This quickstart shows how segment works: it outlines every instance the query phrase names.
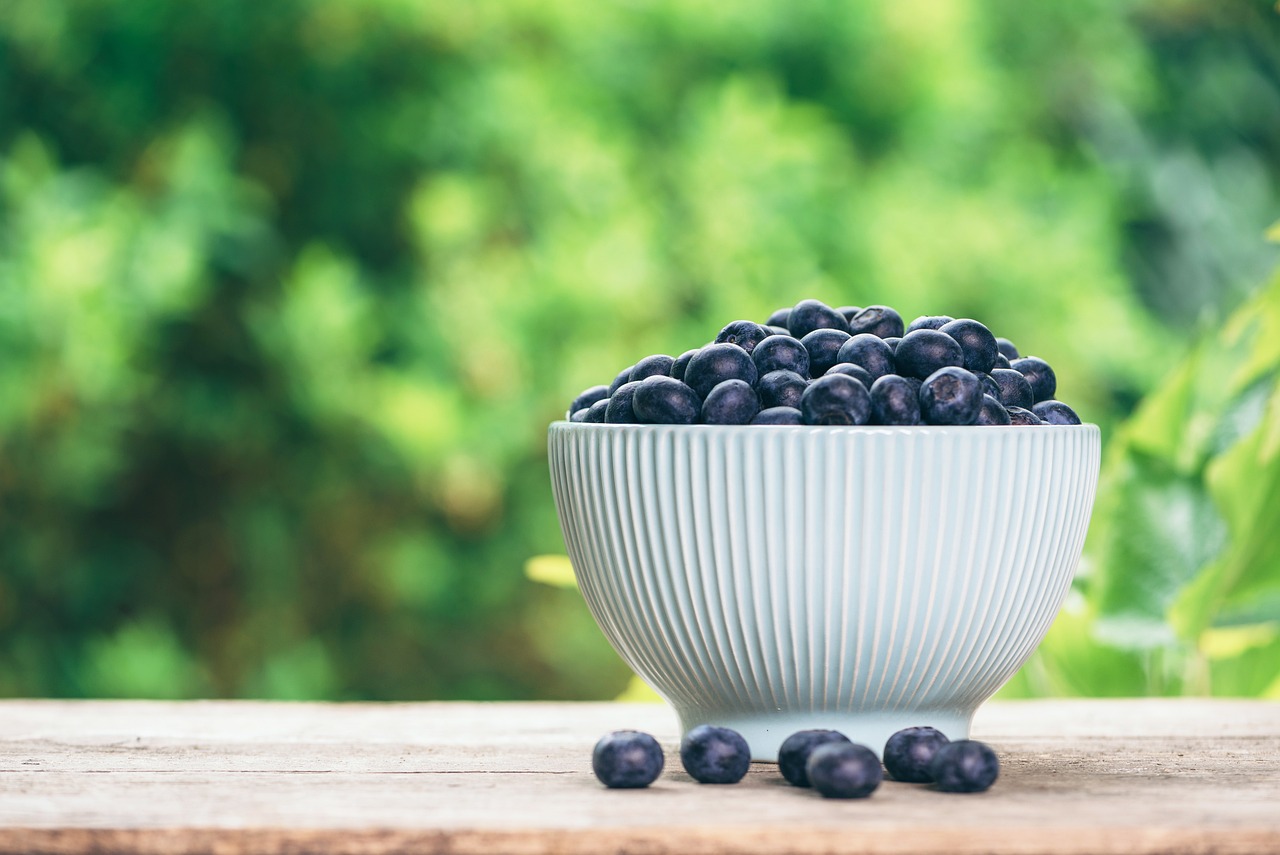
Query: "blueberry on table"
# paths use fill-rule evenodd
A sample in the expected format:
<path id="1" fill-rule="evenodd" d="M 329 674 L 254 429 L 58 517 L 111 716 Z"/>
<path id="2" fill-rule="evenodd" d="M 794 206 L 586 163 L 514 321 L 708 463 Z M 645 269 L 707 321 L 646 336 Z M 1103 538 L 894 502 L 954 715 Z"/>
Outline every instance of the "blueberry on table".
<path id="1" fill-rule="evenodd" d="M 851 321 L 853 317 L 862 311 L 862 307 L 854 306 L 843 306 L 836 309 L 847 321 Z"/>
<path id="2" fill-rule="evenodd" d="M 764 375 L 757 381 L 756 389 L 761 407 L 768 408 L 782 406 L 798 408 L 801 398 L 809 382 L 793 371 L 777 370 Z"/>
<path id="3" fill-rule="evenodd" d="M 844 743 L 835 742 L 816 747 L 810 755 L 806 765 L 806 773 L 814 789 L 826 798 L 866 798 L 881 784 L 883 773 L 880 761 L 869 748 L 852 742 Z"/>
<path id="4" fill-rule="evenodd" d="M 951 366 L 959 367 L 963 365 L 963 351 L 960 344 L 952 337 L 939 331 L 925 328 L 912 331 L 903 336 L 894 352 L 895 365 L 898 374 L 923 379 L 928 377 L 940 368 Z"/>
<path id="5" fill-rule="evenodd" d="M 750 766 L 751 752 L 747 742 L 738 732 L 728 728 L 704 724 L 691 729 L 682 739 L 680 749 L 681 760 L 686 772 L 698 782 L 706 784 L 735 784 L 744 777 Z"/>
<path id="6" fill-rule="evenodd" d="M 852 363 L 838 363 L 829 369 L 824 376 L 835 374 L 845 374 L 852 377 L 862 383 L 869 391 L 875 380 L 865 367 Z"/>
<path id="7" fill-rule="evenodd" d="M 674 360 L 669 375 L 675 379 L 683 381 L 687 366 L 693 355 L 697 353 L 697 349 L 692 349 L 683 353 Z"/>
<path id="8" fill-rule="evenodd" d="M 1011 360 L 1011 367 L 1024 375 L 1030 384 L 1035 402 L 1053 399 L 1056 392 L 1056 375 L 1048 363 L 1041 359 L 1033 356 Z"/>
<path id="9" fill-rule="evenodd" d="M 813 750 L 822 745 L 833 743 L 851 743 L 848 737 L 838 731 L 825 729 L 812 729 L 797 732 L 788 737 L 782 744 L 778 752 L 778 761 L 779 771 L 785 780 L 797 787 L 810 787 L 810 782 L 805 770 L 809 757 Z"/>
<path id="10" fill-rule="evenodd" d="M 996 398 L 989 394 L 984 394 L 978 416 L 975 424 L 985 426 L 999 426 L 1011 424 L 1011 419 L 1006 409 Z"/>
<path id="11" fill-rule="evenodd" d="M 996 341 L 998 350 L 1005 358 L 1011 362 L 1021 357 L 1017 348 L 1009 339 L 997 336 Z"/>
<path id="12" fill-rule="evenodd" d="M 939 331 L 951 335 L 961 346 L 964 358 L 963 367 L 976 372 L 989 372 L 994 365 L 999 352 L 995 337 L 986 326 L 975 320 L 969 319 L 956 319 L 945 324 Z"/>
<path id="13" fill-rule="evenodd" d="M 638 382 L 652 376 L 669 376 L 674 363 L 674 357 L 662 354 L 645 357 L 632 368 L 629 379 L 630 382 Z"/>
<path id="14" fill-rule="evenodd" d="M 993 368 L 989 375 L 998 387 L 998 400 L 1007 407 L 1031 408 L 1034 403 L 1033 393 L 1030 384 L 1021 372 L 1011 369 Z"/>
<path id="15" fill-rule="evenodd" d="M 920 316 L 913 320 L 906 328 L 907 333 L 921 329 L 937 330 L 946 324 L 954 320 L 953 316 L 941 315 L 939 316 Z"/>
<path id="16" fill-rule="evenodd" d="M 902 319 L 898 312 L 888 306 L 874 305 L 863 309 L 849 321 L 849 332 L 854 335 L 864 333 L 876 335 L 881 338 L 900 337 L 904 336 L 904 327 Z"/>
<path id="17" fill-rule="evenodd" d="M 632 409 L 637 422 L 653 424 L 697 424 L 703 402 L 693 390 L 683 382 L 664 375 L 654 375 L 641 382 L 633 394 Z"/>
<path id="18" fill-rule="evenodd" d="M 645 788 L 658 778 L 663 768 L 664 758 L 661 747 L 651 735 L 637 731 L 622 730 L 607 734 L 596 743 L 592 757 L 592 767 L 596 777 L 608 788 Z"/>
<path id="19" fill-rule="evenodd" d="M 633 408 L 633 397 L 643 381 L 626 383 L 614 392 L 608 400 L 605 422 L 613 424 L 637 423 Z"/>
<path id="20" fill-rule="evenodd" d="M 586 417 L 582 420 L 587 423 L 605 423 L 607 410 L 610 400 L 607 398 L 593 404 L 586 412 Z"/>
<path id="21" fill-rule="evenodd" d="M 612 382 L 608 388 L 608 395 L 613 396 L 621 386 L 630 381 L 630 374 L 635 365 L 632 365 L 622 370 Z"/>
<path id="22" fill-rule="evenodd" d="M 743 348 L 746 352 L 751 353 L 758 343 L 771 334 L 761 325 L 746 319 L 732 322 L 724 327 L 716 337 L 715 342 L 735 344 Z"/>
<path id="23" fill-rule="evenodd" d="M 751 421 L 751 425 L 803 425 L 802 413 L 797 408 L 786 406 L 778 406 L 762 409 Z"/>
<path id="24" fill-rule="evenodd" d="M 764 326 L 787 328 L 789 324 L 790 307 L 776 309 L 764 323 Z"/>
<path id="25" fill-rule="evenodd" d="M 920 424 L 922 419 L 917 385 L 910 380 L 894 374 L 890 374 L 879 378 L 871 385 L 870 394 L 872 407 L 871 416 L 871 424 L 906 426 Z"/>
<path id="26" fill-rule="evenodd" d="M 701 407 L 701 421 L 706 424 L 733 425 L 748 425 L 760 409 L 760 400 L 755 389 L 743 380 L 731 379 L 718 384 L 707 396 Z"/>
<path id="27" fill-rule="evenodd" d="M 946 792 L 961 793 L 973 793 L 985 791 L 994 783 L 999 774 L 999 764 L 996 754 L 989 746 L 974 740 L 959 740 L 944 746 L 936 752 L 930 764 L 929 771 L 936 789 Z"/>
<path id="28" fill-rule="evenodd" d="M 769 335 L 752 350 L 752 357 L 760 377 L 773 371 L 785 370 L 797 373 L 802 377 L 809 377 L 809 356 L 807 348 L 797 339 L 788 335 Z"/>
<path id="29" fill-rule="evenodd" d="M 810 376 L 820 377 L 839 361 L 838 355 L 842 347 L 850 338 L 849 334 L 835 329 L 819 329 L 806 334 L 800 341 L 808 351 Z"/>
<path id="30" fill-rule="evenodd" d="M 800 408 L 805 423 L 811 425 L 864 425 L 869 420 L 871 406 L 869 392 L 862 383 L 844 374 L 834 374 L 821 377 L 810 384 L 801 397 Z"/>
<path id="31" fill-rule="evenodd" d="M 570 405 L 569 410 L 571 415 L 581 410 L 585 410 L 595 403 L 609 397 L 609 387 L 602 385 L 598 385 L 587 389 L 577 396 Z"/>
<path id="32" fill-rule="evenodd" d="M 886 743 L 883 754 L 884 766 L 895 780 L 910 783 L 924 783 L 932 780 L 929 770 L 934 755 L 951 740 L 933 727 L 918 726 L 905 728 L 893 734 Z"/>
<path id="33" fill-rule="evenodd" d="M 895 372 L 894 351 L 878 336 L 867 333 L 860 333 L 851 337 L 843 343 L 837 355 L 837 362 L 842 363 L 851 363 L 863 367 L 872 377 L 873 382 L 880 377 Z"/>
<path id="34" fill-rule="evenodd" d="M 983 397 L 982 386 L 976 375 L 965 369 L 957 367 L 944 367 L 935 372 L 924 381 L 919 392 L 922 415 L 927 423 L 935 425 L 972 425 L 977 420 L 982 404 Z"/>
<path id="35" fill-rule="evenodd" d="M 1060 401 L 1051 399 L 1038 402 L 1031 408 L 1033 413 L 1046 424 L 1055 425 L 1081 425 L 1081 420 L 1071 407 Z"/>
<path id="36" fill-rule="evenodd" d="M 738 345 L 726 343 L 714 343 L 701 348 L 690 360 L 686 369 L 684 380 L 700 397 L 705 398 L 716 385 L 728 379 L 740 379 L 750 384 L 754 384 L 759 376 L 751 356 Z"/>
<path id="37" fill-rule="evenodd" d="M 817 300 L 807 299 L 799 302 L 790 311 L 786 325 L 792 336 L 801 338 L 817 329 L 835 329 L 847 333 L 850 325 L 838 311 Z"/>
<path id="38" fill-rule="evenodd" d="M 1017 426 L 1036 426 L 1043 425 L 1046 423 L 1030 410 L 1015 406 L 1009 406 L 1007 409 L 1011 424 Z"/>

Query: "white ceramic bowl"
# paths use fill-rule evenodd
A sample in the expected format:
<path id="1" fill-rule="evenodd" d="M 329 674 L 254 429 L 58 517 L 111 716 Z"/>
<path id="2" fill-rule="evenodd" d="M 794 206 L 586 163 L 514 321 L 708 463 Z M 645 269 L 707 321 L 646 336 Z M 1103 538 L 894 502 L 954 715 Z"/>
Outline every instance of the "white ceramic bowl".
<path id="1" fill-rule="evenodd" d="M 685 731 L 703 722 L 732 727 L 745 735 L 757 760 L 773 760 L 782 741 L 797 729 L 834 728 L 879 752 L 890 734 L 909 725 L 932 725 L 954 739 L 967 737 L 973 712 L 1016 672 L 1042 639 L 1067 593 L 1079 559 L 1096 489 L 1100 452 L 1099 430 L 1095 425 L 1027 427 L 742 427 L 578 424 L 558 421 L 549 428 L 549 451 L 554 493 L 567 549 L 588 606 L 608 640 L 627 663 L 675 708 Z"/>

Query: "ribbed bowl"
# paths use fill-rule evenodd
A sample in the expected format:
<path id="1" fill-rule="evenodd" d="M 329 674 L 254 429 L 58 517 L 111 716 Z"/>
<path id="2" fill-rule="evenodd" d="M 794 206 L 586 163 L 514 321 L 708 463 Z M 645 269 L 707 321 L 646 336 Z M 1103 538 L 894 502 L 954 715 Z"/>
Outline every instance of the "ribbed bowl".
<path id="1" fill-rule="evenodd" d="M 785 737 L 802 728 L 834 728 L 879 752 L 892 732 L 911 725 L 935 726 L 954 739 L 965 737 L 974 711 L 1014 674 L 1041 641 L 1065 597 L 1079 559 L 1096 489 L 1100 452 L 1099 430 L 1094 425 L 1039 427 L 730 427 L 556 423 L 549 430 L 549 452 L 554 494 L 567 549 L 588 606 L 608 640 L 627 663 L 675 708 L 685 731 L 703 722 L 732 727 L 745 735 L 757 760 L 772 760 Z"/>

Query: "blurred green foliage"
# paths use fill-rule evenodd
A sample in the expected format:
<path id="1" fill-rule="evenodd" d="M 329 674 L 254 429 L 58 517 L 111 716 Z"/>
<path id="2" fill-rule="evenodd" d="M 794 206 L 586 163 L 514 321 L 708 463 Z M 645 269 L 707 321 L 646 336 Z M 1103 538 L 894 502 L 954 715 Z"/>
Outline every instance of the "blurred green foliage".
<path id="1" fill-rule="evenodd" d="M 1277 259 L 1260 236 L 1280 206 L 1280 27 L 1268 3 L 1175 0 L 1054 4 L 888 2 L 420 3 L 407 0 L 286 0 L 177 4 L 146 0 L 9 0 L 0 14 L 0 694 L 411 698 L 609 697 L 628 679 L 574 594 L 526 580 L 525 559 L 562 549 L 545 470 L 545 427 L 575 394 L 649 352 L 677 353 L 708 340 L 722 324 L 814 296 L 838 304 L 892 303 L 903 312 L 976 316 L 1058 367 L 1062 397 L 1110 433 L 1187 352 L 1186 342 L 1237 308 Z M 1235 509 L 1215 482 L 1234 446 L 1172 436 L 1152 459 L 1138 439 L 1143 410 L 1118 436 L 1108 472 L 1143 466 L 1137 486 L 1207 519 L 1205 537 L 1126 582 L 1117 567 L 1133 559 L 1104 536 L 1082 587 L 1076 638 L 1112 659 L 1123 692 L 1162 691 L 1151 657 L 1184 658 L 1223 620 L 1253 627 L 1225 664 L 1272 649 L 1245 608 L 1271 590 L 1237 586 L 1260 501 Z M 1046 652 L 1014 691 L 1102 691 Z M 1187 606 L 1189 585 L 1215 599 L 1204 615 Z M 1117 648 L 1103 621 L 1139 627 Z"/>

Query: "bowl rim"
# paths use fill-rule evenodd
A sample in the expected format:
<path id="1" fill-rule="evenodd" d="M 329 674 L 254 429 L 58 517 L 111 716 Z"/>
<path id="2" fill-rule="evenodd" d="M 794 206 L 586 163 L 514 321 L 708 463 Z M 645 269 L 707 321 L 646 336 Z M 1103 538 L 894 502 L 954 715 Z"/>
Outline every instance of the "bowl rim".
<path id="1" fill-rule="evenodd" d="M 1083 423 L 1079 425 L 925 425 L 897 426 L 875 425 L 716 425 L 696 424 L 688 425 L 641 423 L 584 423 L 558 419 L 549 424 L 548 431 L 588 432 L 595 431 L 609 432 L 642 431 L 687 434 L 708 433 L 731 434 L 745 431 L 754 434 L 770 431 L 776 434 L 861 435 L 893 435 L 918 436 L 940 434 L 973 434 L 984 435 L 1031 431 L 1041 432 L 1046 430 L 1061 434 L 1067 432 L 1100 434 L 1101 430 L 1096 423 Z"/>

